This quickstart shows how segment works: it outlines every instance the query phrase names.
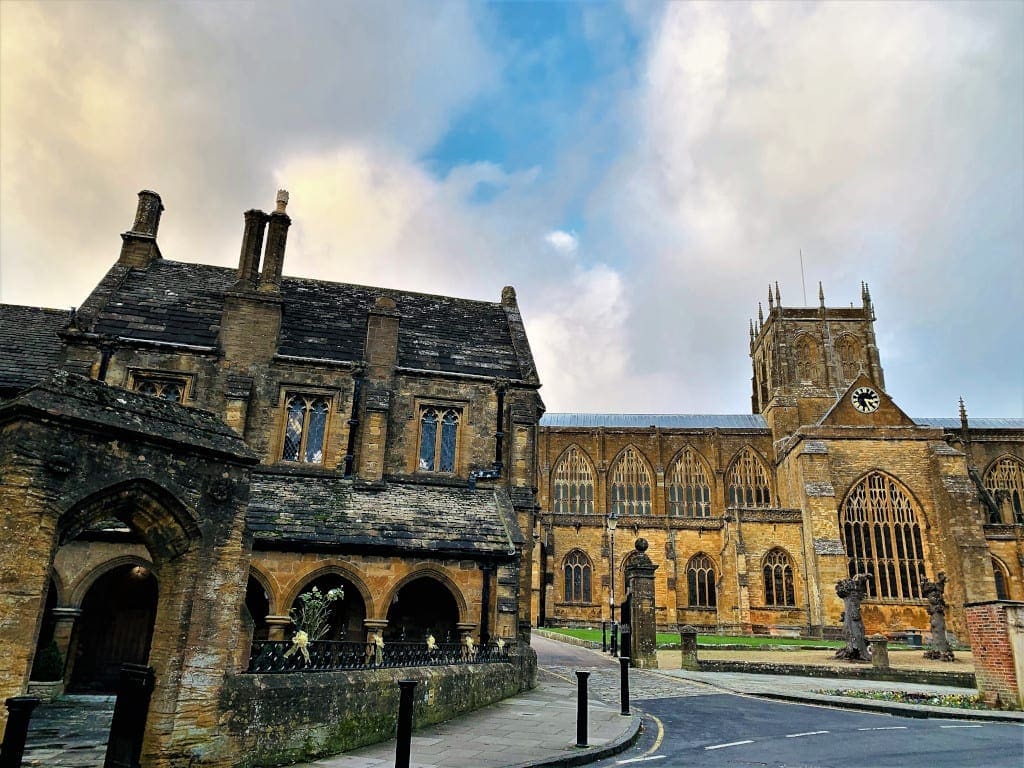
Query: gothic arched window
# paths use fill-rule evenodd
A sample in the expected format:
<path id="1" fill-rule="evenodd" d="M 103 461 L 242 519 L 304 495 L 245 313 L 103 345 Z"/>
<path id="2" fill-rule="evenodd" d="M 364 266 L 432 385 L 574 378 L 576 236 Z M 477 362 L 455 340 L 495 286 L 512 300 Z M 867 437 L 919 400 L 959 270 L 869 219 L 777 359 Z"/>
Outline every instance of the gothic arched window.
<path id="1" fill-rule="evenodd" d="M 793 570 L 790 559 L 786 552 L 779 548 L 775 548 L 768 552 L 764 558 L 762 566 L 763 570 L 765 605 L 770 606 L 795 606 L 795 596 Z"/>
<path id="2" fill-rule="evenodd" d="M 692 607 L 713 608 L 717 606 L 716 585 L 716 574 L 713 561 L 705 554 L 701 553 L 691 558 L 686 567 L 688 590 L 688 605 Z"/>
<path id="3" fill-rule="evenodd" d="M 922 598 L 921 581 L 925 573 L 922 533 L 909 496 L 895 480 L 879 472 L 871 472 L 852 488 L 843 504 L 840 519 L 850 576 L 865 572 L 871 576 L 867 586 L 869 596 L 886 599 L 918 599 Z"/>
<path id="4" fill-rule="evenodd" d="M 670 468 L 667 481 L 668 514 L 672 516 L 687 517 L 709 517 L 711 513 L 711 485 L 704 463 L 697 452 L 688 446 Z"/>
<path id="5" fill-rule="evenodd" d="M 997 559 L 993 557 L 992 564 L 996 590 L 997 600 L 1009 600 L 1008 586 L 1008 575 L 1005 568 Z"/>
<path id="6" fill-rule="evenodd" d="M 632 447 L 627 447 L 622 453 L 612 470 L 610 488 L 612 513 L 619 516 L 626 515 L 649 515 L 651 511 L 651 496 L 652 486 L 651 475 L 644 461 Z"/>
<path id="7" fill-rule="evenodd" d="M 820 374 L 821 354 L 818 342 L 808 335 L 804 334 L 798 338 L 796 345 L 796 383 L 819 383 L 821 378 Z"/>
<path id="8" fill-rule="evenodd" d="M 763 508 L 771 506 L 771 487 L 767 471 L 763 462 L 750 447 L 746 447 L 734 461 L 729 474 L 728 503 L 730 507 L 750 507 Z"/>
<path id="9" fill-rule="evenodd" d="M 1005 456 L 993 463 L 985 474 L 984 485 L 994 498 L 1001 511 L 1005 509 L 1003 523 L 1024 524 L 1024 462 L 1015 457 Z"/>
<path id="10" fill-rule="evenodd" d="M 282 455 L 282 460 L 309 463 L 324 463 L 324 446 L 329 406 L 329 399 L 323 396 L 307 395 L 293 395 L 286 400 L 286 419 Z"/>
<path id="11" fill-rule="evenodd" d="M 458 409 L 449 408 L 427 407 L 420 412 L 420 444 L 418 468 L 422 471 L 454 473 L 456 466 L 456 456 L 458 429 L 461 414 Z"/>
<path id="12" fill-rule="evenodd" d="M 563 570 L 564 576 L 564 602 L 571 603 L 590 603 L 592 598 L 592 578 L 593 568 L 590 560 L 581 550 L 573 550 L 565 557 Z"/>
<path id="13" fill-rule="evenodd" d="M 594 513 L 594 470 L 589 460 L 574 444 L 566 450 L 556 465 L 552 474 L 552 486 L 553 508 L 554 513 L 589 514 Z"/>
<path id="14" fill-rule="evenodd" d="M 851 335 L 845 334 L 835 341 L 835 351 L 842 378 L 844 382 L 852 381 L 857 375 L 861 367 L 859 342 Z"/>

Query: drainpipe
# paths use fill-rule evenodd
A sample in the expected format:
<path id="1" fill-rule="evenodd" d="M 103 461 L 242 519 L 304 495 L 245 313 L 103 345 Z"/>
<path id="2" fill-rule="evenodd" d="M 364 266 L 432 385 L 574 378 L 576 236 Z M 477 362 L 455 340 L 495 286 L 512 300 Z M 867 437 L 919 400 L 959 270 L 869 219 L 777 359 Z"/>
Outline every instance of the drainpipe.
<path id="1" fill-rule="evenodd" d="M 354 449 L 359 423 L 358 412 L 363 381 L 364 366 L 358 364 L 353 370 L 353 392 L 351 412 L 348 422 L 349 429 L 346 453 L 344 457 L 344 477 L 348 478 L 352 476 L 354 459 Z"/>

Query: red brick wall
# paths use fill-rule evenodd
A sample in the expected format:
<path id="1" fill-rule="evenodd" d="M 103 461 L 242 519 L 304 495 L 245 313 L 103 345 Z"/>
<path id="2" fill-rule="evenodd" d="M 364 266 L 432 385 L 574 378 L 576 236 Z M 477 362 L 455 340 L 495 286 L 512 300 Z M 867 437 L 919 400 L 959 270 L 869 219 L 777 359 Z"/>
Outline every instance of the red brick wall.
<path id="1" fill-rule="evenodd" d="M 1018 689 L 1006 610 L 1005 606 L 998 602 L 965 605 L 966 616 L 974 659 L 976 679 L 980 691 L 987 697 L 998 696 L 1003 703 L 1014 703 L 1018 701 Z"/>

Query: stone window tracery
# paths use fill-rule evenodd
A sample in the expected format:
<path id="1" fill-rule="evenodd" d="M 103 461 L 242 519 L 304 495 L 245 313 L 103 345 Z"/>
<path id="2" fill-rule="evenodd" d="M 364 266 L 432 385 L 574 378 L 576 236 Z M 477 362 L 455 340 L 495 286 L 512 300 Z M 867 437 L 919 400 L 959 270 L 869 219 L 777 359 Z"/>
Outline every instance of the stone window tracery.
<path id="1" fill-rule="evenodd" d="M 992 464 L 986 473 L 984 479 L 984 485 L 995 500 L 1003 516 L 1002 522 L 1024 524 L 1024 462 L 1015 457 L 1005 456 Z"/>
<path id="2" fill-rule="evenodd" d="M 610 493 L 611 497 L 611 513 L 617 515 L 651 515 L 651 494 L 652 486 L 651 475 L 644 461 L 632 447 L 627 447 L 620 456 L 611 473 Z"/>
<path id="3" fill-rule="evenodd" d="M 318 395 L 301 395 L 290 395 L 286 401 L 285 430 L 281 460 L 307 463 L 324 463 L 324 449 L 330 398 Z"/>
<path id="4" fill-rule="evenodd" d="M 821 357 L 820 348 L 816 340 L 803 333 L 799 338 L 796 344 L 796 383 L 820 383 L 820 371 Z"/>
<path id="5" fill-rule="evenodd" d="M 691 558 L 686 567 L 688 590 L 688 603 L 689 607 L 712 608 L 717 607 L 716 582 L 716 574 L 713 561 L 706 555 L 701 553 Z"/>
<path id="6" fill-rule="evenodd" d="M 564 602 L 571 603 L 590 603 L 592 599 L 592 578 L 593 568 L 590 560 L 581 550 L 574 550 L 565 557 L 563 570 L 564 582 Z"/>
<path id="7" fill-rule="evenodd" d="M 668 514 L 672 516 L 694 518 L 711 516 L 711 484 L 703 462 L 697 452 L 687 446 L 669 471 L 667 494 L 668 500 Z"/>
<path id="8" fill-rule="evenodd" d="M 921 581 L 925 574 L 925 563 L 921 530 L 910 497 L 895 480 L 880 472 L 873 472 L 866 476 L 851 490 L 843 504 L 840 520 L 850 576 L 862 573 L 869 574 L 868 595 L 873 598 L 904 600 L 914 600 L 922 598 Z"/>
<path id="9" fill-rule="evenodd" d="M 423 409 L 420 416 L 420 442 L 418 464 L 418 469 L 422 471 L 450 473 L 455 473 L 458 442 L 458 432 L 461 414 L 458 409 L 429 406 Z"/>
<path id="10" fill-rule="evenodd" d="M 1009 600 L 1008 584 L 1009 580 L 1006 570 L 1003 566 L 997 559 L 993 557 L 992 564 L 996 590 L 996 595 L 998 600 Z"/>
<path id="11" fill-rule="evenodd" d="M 728 502 L 730 507 L 766 508 L 772 505 L 772 497 L 770 481 L 763 461 L 750 448 L 746 447 L 738 456 L 733 464 L 729 475 Z"/>
<path id="12" fill-rule="evenodd" d="M 762 565 L 764 584 L 765 606 L 795 606 L 795 595 L 793 569 L 791 561 L 787 553 L 778 547 L 767 552 Z"/>
<path id="13" fill-rule="evenodd" d="M 858 375 L 861 366 L 860 355 L 860 345 L 854 337 L 847 334 L 840 337 L 835 344 L 835 349 L 843 382 L 850 382 Z"/>
<path id="14" fill-rule="evenodd" d="M 594 514 L 594 470 L 588 458 L 574 445 L 569 447 L 558 462 L 552 474 L 553 479 L 552 484 L 553 509 L 554 513 L 571 514 Z"/>
<path id="15" fill-rule="evenodd" d="M 135 376 L 134 381 L 134 388 L 137 392 L 173 402 L 183 403 L 186 389 L 186 382 L 182 379 L 175 379 Z"/>

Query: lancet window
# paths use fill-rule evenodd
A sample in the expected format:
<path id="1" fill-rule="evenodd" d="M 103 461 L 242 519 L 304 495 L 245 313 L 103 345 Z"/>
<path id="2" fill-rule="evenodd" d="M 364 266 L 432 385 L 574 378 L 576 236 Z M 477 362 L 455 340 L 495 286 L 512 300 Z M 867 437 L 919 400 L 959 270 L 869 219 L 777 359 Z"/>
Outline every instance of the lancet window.
<path id="1" fill-rule="evenodd" d="M 282 455 L 282 460 L 309 463 L 324 463 L 324 447 L 329 409 L 329 398 L 315 395 L 291 395 L 286 402 L 286 419 Z"/>
<path id="2" fill-rule="evenodd" d="M 458 431 L 461 414 L 458 409 L 448 408 L 427 407 L 422 409 L 420 416 L 420 445 L 418 465 L 419 470 L 431 472 L 454 473 L 456 468 L 456 454 L 458 442 Z"/>
<path id="3" fill-rule="evenodd" d="M 793 569 L 791 561 L 787 553 L 778 547 L 768 552 L 763 561 L 763 570 L 765 606 L 795 606 L 795 595 Z"/>
<path id="4" fill-rule="evenodd" d="M 809 336 L 805 334 L 800 336 L 796 344 L 796 383 L 819 383 L 821 378 L 820 374 L 821 358 L 820 348 L 817 342 Z"/>
<path id="5" fill-rule="evenodd" d="M 835 350 L 843 382 L 850 382 L 856 377 L 861 368 L 860 351 L 860 345 L 854 337 L 849 335 L 842 335 L 835 343 Z"/>
<path id="6" fill-rule="evenodd" d="M 592 581 L 593 567 L 589 558 L 581 550 L 573 550 L 565 557 L 563 573 L 564 577 L 564 601 L 568 603 L 589 603 L 592 599 Z"/>
<path id="7" fill-rule="evenodd" d="M 686 568 L 688 588 L 688 603 L 690 607 L 713 608 L 717 606 L 716 583 L 716 574 L 713 561 L 707 555 L 700 553 L 692 558 L 688 563 Z"/>

